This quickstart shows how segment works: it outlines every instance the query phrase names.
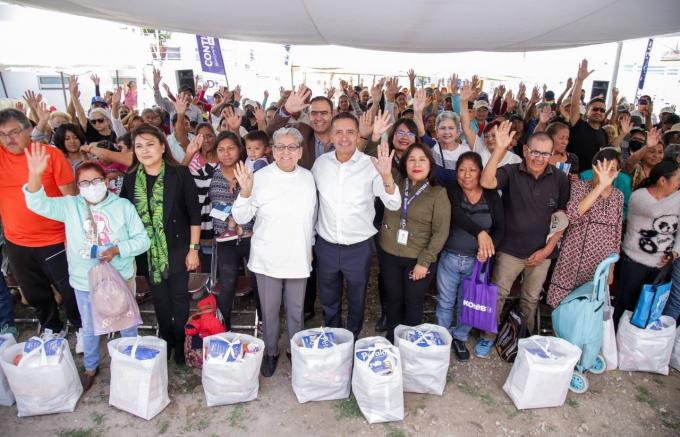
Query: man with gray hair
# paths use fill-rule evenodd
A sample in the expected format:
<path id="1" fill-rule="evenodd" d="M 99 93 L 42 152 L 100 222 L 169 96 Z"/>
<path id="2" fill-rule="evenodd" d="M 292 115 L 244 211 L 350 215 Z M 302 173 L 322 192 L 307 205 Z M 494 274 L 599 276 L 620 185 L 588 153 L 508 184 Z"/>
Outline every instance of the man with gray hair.
<path id="1" fill-rule="evenodd" d="M 80 330 L 81 322 L 73 290 L 70 285 L 64 244 L 65 233 L 63 224 L 40 216 L 28 210 L 22 189 L 28 179 L 28 165 L 24 151 L 31 143 L 31 124 L 25 114 L 15 109 L 0 110 L 0 186 L 0 215 L 4 226 L 5 244 L 11 270 L 21 289 L 23 295 L 30 306 L 34 308 L 41 328 L 65 336 L 67 331 L 65 324 L 61 321 L 51 285 L 59 291 L 68 319 L 76 330 Z M 61 151 L 53 147 L 46 147 L 49 158 L 42 183 L 49 198 L 76 194 L 72 168 Z"/>

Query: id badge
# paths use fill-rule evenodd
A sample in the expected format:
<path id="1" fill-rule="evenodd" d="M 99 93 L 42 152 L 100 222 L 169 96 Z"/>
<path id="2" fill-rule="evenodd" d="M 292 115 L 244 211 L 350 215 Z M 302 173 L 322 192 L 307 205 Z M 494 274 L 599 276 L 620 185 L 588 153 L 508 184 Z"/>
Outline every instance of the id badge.
<path id="1" fill-rule="evenodd" d="M 408 239 L 408 231 L 404 229 L 399 229 L 397 233 L 397 243 L 401 245 L 407 245 Z"/>

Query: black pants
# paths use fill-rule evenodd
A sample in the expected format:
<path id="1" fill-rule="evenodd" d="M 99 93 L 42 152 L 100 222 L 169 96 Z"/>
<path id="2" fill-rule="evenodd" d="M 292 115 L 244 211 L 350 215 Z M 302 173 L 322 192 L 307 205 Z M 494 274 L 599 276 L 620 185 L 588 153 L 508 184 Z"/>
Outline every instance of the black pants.
<path id="1" fill-rule="evenodd" d="M 317 277 L 316 273 L 317 267 L 316 262 L 316 258 L 313 258 L 312 263 L 312 270 L 309 277 L 306 282 L 306 286 L 304 304 L 304 315 L 315 312 L 315 304 L 317 293 Z"/>
<path id="2" fill-rule="evenodd" d="M 378 278 L 378 292 L 379 300 L 381 311 L 381 315 L 386 313 L 386 293 L 385 288 L 384 277 L 382 273 L 381 260 L 383 256 L 384 252 L 381 247 L 379 241 L 379 233 L 374 237 L 374 241 L 376 250 L 376 256 L 378 261 L 379 270 L 377 280 Z"/>
<path id="3" fill-rule="evenodd" d="M 618 288 L 614 307 L 615 307 L 613 316 L 614 326 L 618 329 L 619 320 L 625 310 L 634 311 L 643 285 L 652 283 L 661 269 L 647 266 L 630 259 L 625 253 L 621 253 L 620 276 L 618 283 Z"/>
<path id="4" fill-rule="evenodd" d="M 421 280 L 414 281 L 408 277 L 418 261 L 412 258 L 398 257 L 383 251 L 380 261 L 380 268 L 384 283 L 385 289 L 387 325 L 387 340 L 394 341 L 394 328 L 401 323 L 408 326 L 415 326 L 422 323 L 424 297 L 434 276 L 431 272 Z"/>
<path id="5" fill-rule="evenodd" d="M 63 324 L 60 319 L 58 309 L 51 286 L 55 287 L 62 297 L 62 302 L 67 318 L 75 330 L 81 328 L 81 321 L 73 289 L 69 284 L 68 267 L 64 243 L 41 247 L 28 247 L 16 245 L 7 240 L 6 249 L 11 270 L 21 289 L 23 295 L 30 306 L 34 308 L 42 329 L 50 329 L 57 333 L 62 330 Z"/>
<path id="6" fill-rule="evenodd" d="M 163 279 L 157 284 L 149 280 L 155 312 L 158 323 L 161 338 L 167 342 L 168 357 L 174 347 L 174 362 L 184 364 L 184 345 L 185 333 L 184 328 L 189 316 L 190 296 L 188 292 L 188 284 L 189 272 L 181 271 L 170 275 L 167 279 Z"/>
<path id="7" fill-rule="evenodd" d="M 362 328 L 364 316 L 366 289 L 370 271 L 371 253 L 371 239 L 348 246 L 330 243 L 317 236 L 315 247 L 317 262 L 320 300 L 323 308 L 325 325 L 329 327 L 341 327 L 342 298 L 343 280 L 347 282 L 347 329 L 354 334 L 355 339 L 358 339 Z"/>
<path id="8" fill-rule="evenodd" d="M 222 242 L 217 244 L 217 259 L 219 275 L 219 282 L 220 286 L 219 293 L 216 297 L 219 309 L 224 319 L 225 328 L 230 330 L 231 324 L 231 317 L 237 282 L 239 274 L 239 269 L 244 260 L 247 261 L 250 255 L 250 237 L 245 239 Z M 256 302 L 257 311 L 260 319 L 261 315 L 259 299 L 257 288 L 257 282 L 255 276 L 251 272 L 250 280 Z"/>

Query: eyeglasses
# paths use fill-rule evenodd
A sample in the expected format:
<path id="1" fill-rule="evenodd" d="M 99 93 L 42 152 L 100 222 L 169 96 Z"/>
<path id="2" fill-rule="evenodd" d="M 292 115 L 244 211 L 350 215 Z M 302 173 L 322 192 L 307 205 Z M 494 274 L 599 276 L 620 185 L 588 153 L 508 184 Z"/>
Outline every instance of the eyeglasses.
<path id="1" fill-rule="evenodd" d="M 18 137 L 22 132 L 23 130 L 20 129 L 16 129 L 11 131 L 6 134 L 4 133 L 0 133 L 0 139 L 14 139 Z"/>
<path id="2" fill-rule="evenodd" d="M 103 178 L 96 178 L 90 181 L 86 180 L 78 182 L 78 187 L 82 188 L 86 188 L 92 185 L 98 185 L 102 183 L 104 183 L 105 179 Z"/>
<path id="3" fill-rule="evenodd" d="M 94 118 L 89 121 L 94 124 L 104 123 L 106 120 L 102 118 L 103 119 L 94 119 Z"/>
<path id="4" fill-rule="evenodd" d="M 404 131 L 396 130 L 394 136 L 400 138 L 407 137 L 410 139 L 416 138 L 415 137 L 415 133 L 409 131 L 405 132 Z"/>
<path id="5" fill-rule="evenodd" d="M 606 112 L 606 109 L 603 107 L 591 107 L 590 110 L 592 111 L 604 113 Z"/>
<path id="6" fill-rule="evenodd" d="M 552 156 L 552 152 L 541 152 L 537 150 L 531 149 L 529 149 L 529 155 L 534 158 L 541 158 L 548 159 Z"/>
<path id="7" fill-rule="evenodd" d="M 296 145 L 291 145 L 277 144 L 272 146 L 272 149 L 275 151 L 282 152 L 287 150 L 289 152 L 294 152 L 300 148 L 302 146 Z"/>

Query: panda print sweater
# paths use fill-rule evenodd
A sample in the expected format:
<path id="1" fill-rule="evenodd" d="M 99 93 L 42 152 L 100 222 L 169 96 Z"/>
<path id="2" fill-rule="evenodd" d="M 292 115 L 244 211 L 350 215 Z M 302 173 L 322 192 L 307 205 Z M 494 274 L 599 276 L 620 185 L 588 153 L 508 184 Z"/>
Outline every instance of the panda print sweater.
<path id="1" fill-rule="evenodd" d="M 661 200 L 655 199 L 645 187 L 633 192 L 631 196 L 626 230 L 623 243 L 624 252 L 634 261 L 650 267 L 656 267 L 666 251 L 674 251 L 680 254 L 680 236 L 678 230 L 680 215 L 680 190 Z"/>

